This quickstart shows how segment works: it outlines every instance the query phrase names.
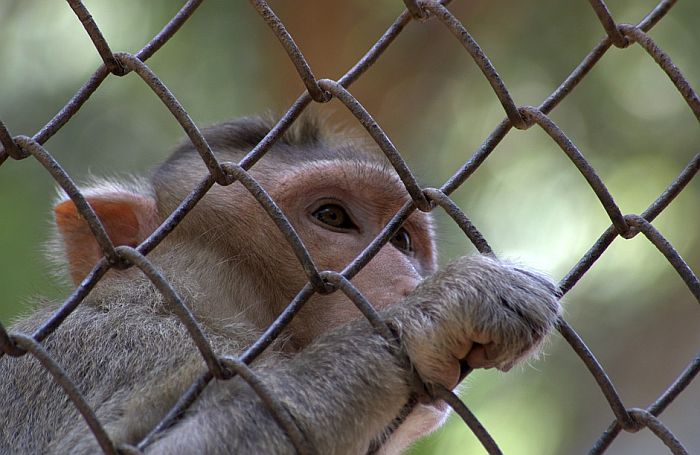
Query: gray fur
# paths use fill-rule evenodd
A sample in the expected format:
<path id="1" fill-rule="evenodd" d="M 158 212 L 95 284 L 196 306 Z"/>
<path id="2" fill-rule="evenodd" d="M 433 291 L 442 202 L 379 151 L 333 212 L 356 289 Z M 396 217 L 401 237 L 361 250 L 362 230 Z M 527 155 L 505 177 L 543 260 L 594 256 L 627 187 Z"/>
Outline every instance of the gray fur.
<path id="1" fill-rule="evenodd" d="M 352 304 L 339 293 L 313 297 L 282 337 L 251 366 L 290 414 L 317 454 L 395 454 L 445 421 L 445 408 L 438 403 L 415 403 L 424 390 L 419 380 L 454 387 L 453 373 L 460 365 L 455 353 L 471 350 L 478 342 L 490 346 L 488 365 L 505 369 L 536 351 L 560 315 L 556 287 L 545 277 L 484 256 L 462 258 L 445 267 L 396 304 L 425 275 L 435 270 L 435 250 L 431 219 L 417 212 L 409 221 L 423 238 L 421 255 L 407 255 L 388 245 L 352 281 L 380 310 L 379 314 L 401 337 L 400 347 L 383 338 L 347 307 Z M 205 364 L 179 320 L 167 309 L 162 297 L 138 270 L 110 271 L 70 316 L 42 344 L 76 384 L 116 444 L 137 444 L 162 418 L 197 376 L 205 371 Z M 255 340 L 307 280 L 284 240 L 247 192 L 234 185 L 213 188 L 184 220 L 149 256 L 191 309 L 218 355 L 238 356 Z M 387 219 L 408 198 L 399 180 L 372 148 L 323 136 L 312 121 L 289 132 L 251 172 L 267 189 L 287 185 L 292 194 L 277 194 L 291 208 L 310 183 L 303 179 L 362 182 L 363 189 L 376 185 L 375 193 L 358 202 L 378 219 Z M 0 357 L 0 454 L 90 454 L 100 452 L 96 440 L 73 405 L 36 360 L 27 355 L 20 358 Z M 149 454 L 293 454 L 291 442 L 253 391 L 239 378 L 210 384 L 182 418 L 145 450 Z M 155 172 L 152 182 L 96 184 L 86 194 L 136 193 L 155 201 L 160 222 L 207 172 L 190 145 L 183 145 Z M 220 159 L 236 161 L 263 137 L 271 125 L 259 119 L 243 119 L 203 131 Z M 308 248 L 317 261 L 326 260 L 324 268 L 340 269 L 348 251 L 327 251 L 332 243 L 318 227 L 307 228 L 307 239 L 322 238 Z M 15 332 L 32 333 L 59 305 L 47 301 L 12 327 Z M 306 227 L 299 214 L 287 208 L 291 221 Z M 53 240 L 53 252 L 62 255 L 62 244 Z"/>
<path id="2" fill-rule="evenodd" d="M 160 295 L 143 279 L 122 288 L 114 287 L 98 292 L 47 339 L 45 346 L 75 381 L 111 435 L 118 443 L 137 443 L 165 413 L 193 378 L 206 367 L 179 322 L 163 308 Z M 379 437 L 416 390 L 412 389 L 413 373 L 406 360 L 362 320 L 327 333 L 294 357 L 271 353 L 255 364 L 255 369 L 291 413 L 318 453 L 327 454 L 364 453 L 373 439 Z M 473 331 L 488 332 L 502 349 L 498 364 L 512 363 L 540 344 L 555 322 L 559 309 L 553 285 L 540 277 L 533 279 L 512 266 L 479 256 L 463 258 L 449 265 L 421 285 L 401 303 L 382 312 L 382 317 L 398 326 L 406 354 L 431 361 L 414 365 L 423 378 L 430 383 L 432 362 L 445 362 L 445 352 Z M 97 453 L 96 441 L 77 412 L 35 360 L 28 357 L 1 360 L 0 408 L 6 410 L 0 434 L 0 453 Z M 212 384 L 181 421 L 167 432 L 146 452 L 167 454 L 294 453 L 289 440 L 248 386 L 238 379 Z M 207 336 L 220 354 L 236 355 L 250 342 L 256 331 L 243 323 L 221 325 L 206 324 Z M 54 309 L 50 304 L 15 326 L 15 330 L 30 331 Z"/>

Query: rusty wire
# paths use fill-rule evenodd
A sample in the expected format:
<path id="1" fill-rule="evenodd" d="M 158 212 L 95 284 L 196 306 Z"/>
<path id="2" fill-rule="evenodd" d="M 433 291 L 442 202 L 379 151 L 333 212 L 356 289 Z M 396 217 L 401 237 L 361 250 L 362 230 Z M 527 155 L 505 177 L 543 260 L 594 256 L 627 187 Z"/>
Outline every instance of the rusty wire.
<path id="1" fill-rule="evenodd" d="M 611 47 L 626 48 L 638 43 L 670 78 L 696 118 L 700 119 L 700 99 L 674 62 L 646 33 L 670 11 L 676 0 L 663 0 L 637 25 L 616 23 L 603 0 L 589 0 L 605 36 L 540 106 L 518 106 L 490 60 L 465 27 L 447 8 L 449 1 L 403 0 L 407 8 L 361 59 L 339 80 L 318 79 L 286 28 L 265 0 L 251 0 L 252 5 L 286 50 L 307 90 L 293 103 L 268 134 L 237 164 L 219 163 L 198 128 L 182 105 L 144 61 L 158 51 L 194 13 L 204 0 L 189 0 L 161 31 L 136 54 L 114 52 L 81 0 L 66 0 L 94 44 L 103 62 L 90 78 L 46 125 L 32 137 L 12 136 L 0 120 L 0 164 L 34 157 L 68 194 L 91 229 L 104 256 L 55 313 L 32 334 L 10 333 L 0 324 L 0 356 L 18 357 L 28 354 L 35 356 L 61 387 L 88 424 L 104 453 L 113 454 L 117 449 L 75 385 L 41 344 L 84 299 L 109 269 L 137 265 L 164 296 L 174 314 L 180 318 L 209 368 L 195 380 L 174 406 L 138 445 L 118 447 L 124 453 L 139 453 L 177 420 L 214 378 L 229 379 L 237 374 L 250 384 L 301 454 L 313 452 L 288 413 L 247 365 L 260 355 L 278 336 L 314 293 L 344 292 L 382 335 L 393 340 L 392 331 L 382 323 L 372 306 L 350 281 L 395 234 L 414 209 L 428 211 L 439 206 L 450 216 L 482 254 L 494 254 L 483 236 L 449 196 L 472 175 L 513 127 L 524 130 L 538 124 L 573 163 L 599 199 L 612 224 L 558 284 L 563 294 L 569 292 L 617 237 L 631 238 L 641 233 L 665 256 L 694 296 L 700 302 L 700 281 L 667 239 L 651 223 L 695 176 L 700 168 L 700 155 L 695 155 L 663 193 L 640 215 L 622 213 L 602 180 L 578 148 L 548 115 L 577 85 Z M 135 71 L 169 110 L 187 134 L 210 173 L 146 240 L 135 248 L 114 246 L 83 194 L 43 145 L 61 129 L 110 75 L 119 76 Z M 172 231 L 214 184 L 227 185 L 239 181 L 258 201 L 290 243 L 309 280 L 279 316 L 251 346 L 237 358 L 217 358 L 196 320 L 167 281 L 146 256 Z M 318 271 L 309 252 L 274 201 L 247 172 L 267 152 L 312 101 L 322 103 L 337 97 L 374 139 L 394 167 L 411 198 L 386 225 L 378 236 L 341 272 Z M 465 48 L 491 86 L 506 115 L 475 152 L 440 188 L 421 188 L 404 159 L 379 125 L 348 89 L 375 62 L 412 20 L 427 21 L 433 17 L 447 28 Z M 622 429 L 631 433 L 647 427 L 675 454 L 688 454 L 676 435 L 657 418 L 700 373 L 700 354 L 691 361 L 673 384 L 645 409 L 627 408 L 609 377 L 585 342 L 566 321 L 560 318 L 558 330 L 587 367 L 612 409 L 615 419 L 593 445 L 590 454 L 604 453 Z M 499 446 L 474 415 L 452 392 L 438 388 L 434 395 L 453 407 L 491 455 L 501 453 Z"/>

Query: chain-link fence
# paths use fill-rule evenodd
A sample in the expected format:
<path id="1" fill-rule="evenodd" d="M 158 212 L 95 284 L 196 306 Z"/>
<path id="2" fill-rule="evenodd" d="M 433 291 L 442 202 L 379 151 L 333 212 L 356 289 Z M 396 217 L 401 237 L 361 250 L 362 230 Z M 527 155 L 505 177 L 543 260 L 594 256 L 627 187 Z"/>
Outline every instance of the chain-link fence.
<path id="1" fill-rule="evenodd" d="M 85 6 L 80 0 L 67 1 L 83 25 L 104 62 L 53 119 L 32 137 L 13 136 L 0 120 L 0 165 L 12 166 L 12 160 L 37 159 L 67 194 L 87 222 L 105 256 L 48 321 L 32 334 L 9 333 L 0 324 L 0 349 L 6 362 L 27 354 L 34 356 L 59 384 L 86 421 L 104 452 L 113 454 L 119 451 L 75 384 L 44 349 L 41 343 L 76 309 L 109 269 L 135 266 L 142 270 L 169 302 L 195 342 L 209 369 L 188 388 L 168 414 L 136 447 L 122 448 L 131 451 L 143 450 L 180 417 L 214 378 L 225 379 L 241 375 L 261 397 L 300 452 L 305 452 L 303 437 L 246 366 L 264 351 L 315 292 L 327 292 L 329 286 L 347 295 L 380 331 L 383 327 L 369 304 L 349 282 L 397 232 L 402 222 L 415 210 L 429 211 L 440 206 L 453 220 L 481 253 L 492 253 L 487 241 L 449 196 L 469 178 L 513 128 L 524 130 L 537 125 L 559 146 L 588 183 L 611 219 L 611 224 L 559 284 L 563 294 L 569 292 L 618 237 L 629 239 L 641 233 L 658 249 L 677 272 L 695 298 L 700 302 L 700 283 L 697 276 L 652 222 L 684 189 L 700 169 L 700 155 L 695 155 L 662 194 L 643 213 L 623 215 L 605 184 L 576 146 L 548 115 L 578 85 L 609 49 L 640 45 L 672 81 L 694 116 L 700 121 L 700 99 L 672 60 L 647 33 L 673 8 L 676 0 L 663 0 L 636 25 L 617 24 L 603 1 L 589 0 L 606 35 L 555 90 L 538 106 L 518 106 L 487 56 L 460 21 L 451 12 L 446 1 L 403 0 L 407 8 L 372 47 L 345 75 L 337 80 L 317 79 L 299 47 L 269 5 L 263 0 L 251 0 L 251 4 L 269 26 L 291 59 L 306 89 L 279 120 L 266 137 L 237 164 L 220 163 L 182 105 L 145 62 L 165 44 L 194 13 L 203 0 L 189 0 L 167 25 L 136 54 L 113 52 Z M 399 210 L 381 232 L 340 274 L 316 269 L 307 251 L 292 229 L 282 229 L 308 276 L 308 282 L 267 331 L 236 360 L 218 358 L 179 296 L 149 260 L 148 255 L 214 185 L 243 184 L 280 227 L 290 224 L 259 192 L 254 192 L 257 183 L 248 172 L 311 103 L 324 103 L 333 98 L 339 100 L 375 140 L 397 172 L 412 200 Z M 135 248 L 114 245 L 88 202 L 67 173 L 43 145 L 63 127 L 110 75 L 121 76 L 134 71 L 167 107 L 189 137 L 210 173 L 153 234 Z M 505 116 L 473 155 L 440 188 L 422 188 L 401 156 L 382 129 L 348 88 L 377 61 L 410 21 L 438 21 L 451 32 L 476 63 L 503 107 Z M 590 454 L 604 453 L 622 430 L 633 433 L 644 427 L 652 431 L 675 455 L 689 453 L 670 429 L 658 417 L 688 387 L 700 370 L 700 355 L 691 360 L 683 372 L 646 409 L 627 408 L 599 362 L 574 329 L 562 318 L 557 328 L 592 374 L 616 418 L 593 445 Z M 455 410 L 491 454 L 501 453 L 497 442 L 453 393 L 443 389 L 437 394 Z"/>

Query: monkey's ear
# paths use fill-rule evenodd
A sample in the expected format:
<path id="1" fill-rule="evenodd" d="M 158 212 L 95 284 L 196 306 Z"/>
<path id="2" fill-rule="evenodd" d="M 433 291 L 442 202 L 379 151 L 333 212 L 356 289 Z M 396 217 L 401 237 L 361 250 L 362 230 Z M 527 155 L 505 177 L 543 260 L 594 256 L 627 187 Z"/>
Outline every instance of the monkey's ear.
<path id="1" fill-rule="evenodd" d="M 158 220 L 156 204 L 153 198 L 126 191 L 110 191 L 86 196 L 87 200 L 97 215 L 115 246 L 125 245 L 134 247 L 141 243 L 158 225 Z M 72 200 L 68 199 L 60 202 L 54 208 L 55 220 L 66 257 L 71 278 L 76 286 L 86 276 L 103 254 L 86 221 L 80 214 Z"/>

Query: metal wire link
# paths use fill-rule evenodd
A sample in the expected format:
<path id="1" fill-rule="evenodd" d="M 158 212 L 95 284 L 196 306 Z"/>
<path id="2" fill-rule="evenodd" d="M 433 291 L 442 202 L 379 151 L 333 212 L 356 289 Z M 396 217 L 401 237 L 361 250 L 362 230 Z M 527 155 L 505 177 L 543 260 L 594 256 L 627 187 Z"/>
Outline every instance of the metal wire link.
<path id="1" fill-rule="evenodd" d="M 700 121 L 700 98 L 668 54 L 646 33 L 671 10 L 677 0 L 663 0 L 636 25 L 617 24 L 603 0 L 588 0 L 605 33 L 600 42 L 538 107 L 518 106 L 495 67 L 464 24 L 446 6 L 450 1 L 402 0 L 407 8 L 358 62 L 336 81 L 316 78 L 302 52 L 282 22 L 265 0 L 250 0 L 253 7 L 281 43 L 306 88 L 265 137 L 238 163 L 220 163 L 186 110 L 155 73 L 145 64 L 191 17 L 204 0 L 191 0 L 136 54 L 113 52 L 96 22 L 81 0 L 66 0 L 84 28 L 103 62 L 61 110 L 32 137 L 13 136 L 0 119 L 0 165 L 34 157 L 74 202 L 80 215 L 86 220 L 104 256 L 55 313 L 32 334 L 10 333 L 0 323 L 0 356 L 7 354 L 6 362 L 28 354 L 34 356 L 61 387 L 86 422 L 104 453 L 141 453 L 166 430 L 195 402 L 215 377 L 224 380 L 238 375 L 251 386 L 300 454 L 314 451 L 281 403 L 248 365 L 273 343 L 314 293 L 344 292 L 380 334 L 394 340 L 394 335 L 367 300 L 349 281 L 390 241 L 414 210 L 429 211 L 440 206 L 482 254 L 494 255 L 490 244 L 450 197 L 486 160 L 512 129 L 527 129 L 537 124 L 564 152 L 584 178 L 613 222 L 558 284 L 563 294 L 571 290 L 616 239 L 630 239 L 641 232 L 673 267 L 694 298 L 700 302 L 700 282 L 696 274 L 652 222 L 679 195 L 700 170 L 700 155 L 695 155 L 661 195 L 643 213 L 623 215 L 607 187 L 585 155 L 548 115 L 577 86 L 612 46 L 623 49 L 638 43 L 668 76 L 696 118 Z M 72 380 L 41 344 L 83 301 L 110 268 L 122 268 L 136 265 L 160 291 L 170 310 L 181 320 L 208 367 L 187 389 L 164 418 L 136 445 L 116 446 Z M 115 247 L 88 201 L 43 144 L 58 132 L 111 75 L 120 76 L 132 71 L 138 74 L 186 133 L 210 172 L 148 238 L 135 248 L 121 246 Z M 286 239 L 306 273 L 308 282 L 260 337 L 237 358 L 217 358 L 192 312 L 147 255 L 178 225 L 215 184 L 228 185 L 238 182 L 254 197 Z M 392 217 L 373 241 L 342 272 L 319 271 L 307 249 L 272 197 L 246 172 L 262 158 L 312 102 L 326 103 L 334 96 L 351 112 L 382 150 L 401 179 L 411 199 Z M 387 134 L 348 88 L 371 67 L 411 21 L 438 21 L 458 40 L 489 82 L 506 115 L 471 156 L 440 188 L 422 188 Z M 687 449 L 658 417 L 700 374 L 700 354 L 691 361 L 677 379 L 645 409 L 627 408 L 609 377 L 586 343 L 564 319 L 560 319 L 557 328 L 592 375 L 616 418 L 592 446 L 590 454 L 604 453 L 621 430 L 633 433 L 647 427 L 675 454 L 688 454 Z M 498 444 L 473 414 L 452 392 L 433 386 L 433 396 L 450 404 L 490 454 L 501 454 Z"/>

